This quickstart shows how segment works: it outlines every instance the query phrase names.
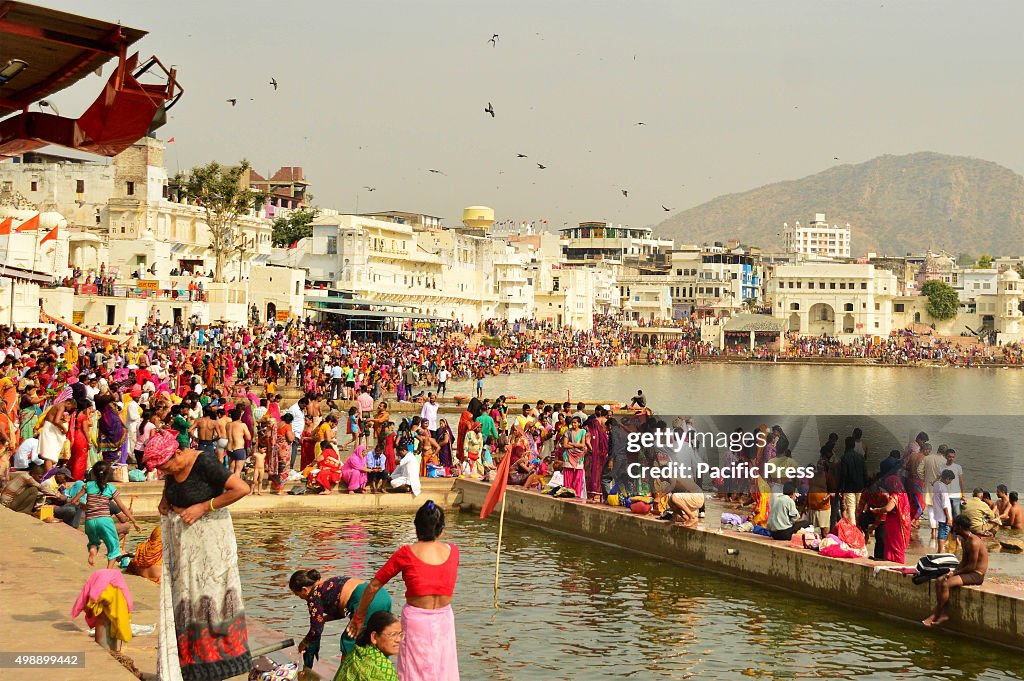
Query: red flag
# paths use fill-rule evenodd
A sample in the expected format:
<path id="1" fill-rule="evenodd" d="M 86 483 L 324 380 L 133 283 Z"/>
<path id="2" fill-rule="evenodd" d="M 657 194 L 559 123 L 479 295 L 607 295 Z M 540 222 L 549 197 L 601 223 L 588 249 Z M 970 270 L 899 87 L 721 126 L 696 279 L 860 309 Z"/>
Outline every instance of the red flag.
<path id="1" fill-rule="evenodd" d="M 37 231 L 39 227 L 39 222 L 40 214 L 38 213 L 31 218 L 30 218 L 17 227 L 15 231 L 18 232 Z"/>
<path id="2" fill-rule="evenodd" d="M 0 236 L 5 235 L 10 235 L 13 222 L 13 218 L 9 217 L 0 222 Z"/>
<path id="3" fill-rule="evenodd" d="M 295 240 L 288 248 L 289 250 L 297 248 L 298 240 Z"/>
<path id="4" fill-rule="evenodd" d="M 167 140 L 167 143 L 172 143 L 176 140 L 174 139 L 176 138 L 172 137 Z"/>
<path id="5" fill-rule="evenodd" d="M 40 240 L 40 245 L 48 241 L 55 241 L 58 235 L 58 226 L 53 226 L 55 227 Z"/>
<path id="6" fill-rule="evenodd" d="M 484 520 L 504 498 L 507 486 L 509 470 L 513 456 L 510 451 L 500 461 L 496 471 L 496 477 L 481 508 L 480 518 Z"/>

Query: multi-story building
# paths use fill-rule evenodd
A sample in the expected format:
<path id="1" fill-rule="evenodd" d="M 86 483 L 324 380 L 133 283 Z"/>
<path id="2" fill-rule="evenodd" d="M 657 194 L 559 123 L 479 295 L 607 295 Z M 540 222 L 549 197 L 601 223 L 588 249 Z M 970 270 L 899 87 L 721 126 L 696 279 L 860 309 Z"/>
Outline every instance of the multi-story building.
<path id="1" fill-rule="evenodd" d="M 606 222 L 584 222 L 575 227 L 563 228 L 560 232 L 564 257 L 567 263 L 583 265 L 591 264 L 595 261 L 609 261 L 620 264 L 650 263 L 660 258 L 665 258 L 673 246 L 673 241 L 655 238 L 651 228 L 634 228 L 620 225 L 616 226 Z"/>
<path id="2" fill-rule="evenodd" d="M 308 182 L 305 181 L 302 167 L 292 166 L 283 166 L 268 178 L 251 169 L 249 173 L 249 186 L 254 190 L 266 192 L 268 196 L 266 210 L 266 216 L 271 219 L 283 215 L 292 210 L 302 209 L 307 207 Z"/>
<path id="3" fill-rule="evenodd" d="M 849 258 L 851 251 L 851 231 L 849 223 L 844 227 L 828 224 L 825 214 L 818 213 L 812 222 L 803 227 L 799 221 L 792 226 L 785 222 L 783 226 L 784 247 L 787 252 L 800 254 L 813 257 L 836 258 Z"/>
<path id="4" fill-rule="evenodd" d="M 772 279 L 766 283 L 766 295 L 770 297 L 773 317 L 788 320 L 788 330 L 810 336 L 888 335 L 892 329 L 893 299 L 900 294 L 896 277 L 891 271 L 878 269 L 868 264 L 822 263 L 807 263 L 798 265 L 781 265 L 776 267 Z"/>
<path id="5" fill-rule="evenodd" d="M 494 280 L 492 242 L 488 239 L 442 228 L 438 217 L 396 211 L 369 215 L 342 214 L 321 216 L 312 223 L 313 237 L 301 240 L 295 249 L 278 250 L 274 262 L 305 269 L 311 282 L 369 304 L 400 305 L 425 318 L 476 322 L 493 315 L 497 299 Z"/>

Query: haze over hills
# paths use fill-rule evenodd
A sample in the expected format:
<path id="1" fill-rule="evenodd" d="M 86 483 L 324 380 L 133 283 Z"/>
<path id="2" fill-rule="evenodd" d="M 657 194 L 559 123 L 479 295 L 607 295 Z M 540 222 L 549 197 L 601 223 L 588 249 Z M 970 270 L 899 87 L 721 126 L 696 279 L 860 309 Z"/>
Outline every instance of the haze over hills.
<path id="1" fill-rule="evenodd" d="M 781 249 L 783 222 L 808 224 L 816 213 L 825 213 L 829 224 L 850 224 L 852 232 L 852 255 L 858 256 L 870 251 L 894 255 L 940 248 L 954 255 L 961 253 L 1003 255 L 1024 254 L 1024 177 L 995 163 L 973 158 L 921 152 L 902 156 L 885 155 L 860 164 L 837 166 L 804 178 L 767 185 L 745 192 L 725 195 L 675 215 L 655 226 L 655 234 L 675 239 L 677 244 L 697 244 L 708 241 L 733 239 L 772 250 Z"/>

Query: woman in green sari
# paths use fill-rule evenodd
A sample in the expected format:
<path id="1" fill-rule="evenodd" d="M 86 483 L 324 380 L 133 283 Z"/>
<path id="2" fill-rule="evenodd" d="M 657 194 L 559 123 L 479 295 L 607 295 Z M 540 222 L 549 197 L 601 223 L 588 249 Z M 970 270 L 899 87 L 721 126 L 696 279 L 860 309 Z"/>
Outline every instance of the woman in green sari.
<path id="1" fill-rule="evenodd" d="M 398 654 L 403 635 L 401 623 L 395 615 L 388 611 L 378 611 L 369 617 L 363 630 L 356 640 L 356 646 L 353 651 L 345 655 L 333 681 L 398 681 L 397 672 L 389 657 Z"/>

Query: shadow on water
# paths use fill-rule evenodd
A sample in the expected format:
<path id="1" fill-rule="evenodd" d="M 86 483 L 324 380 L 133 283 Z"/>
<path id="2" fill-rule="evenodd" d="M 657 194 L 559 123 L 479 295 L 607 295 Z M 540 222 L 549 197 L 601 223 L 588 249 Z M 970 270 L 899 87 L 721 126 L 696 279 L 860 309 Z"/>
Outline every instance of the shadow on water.
<path id="1" fill-rule="evenodd" d="M 495 522 L 452 513 L 447 538 L 461 549 L 461 563 L 455 603 L 462 677 L 494 680 L 651 678 L 666 679 L 804 678 L 857 679 L 1021 679 L 1019 653 L 810 600 L 617 550 L 512 524 L 506 527 L 500 579 L 500 610 L 493 610 Z M 288 593 L 287 579 L 297 567 L 315 567 L 325 576 L 348 575 L 368 579 L 398 545 L 415 540 L 409 515 L 379 515 L 346 518 L 308 517 L 236 519 L 242 577 L 248 610 L 275 629 L 301 638 L 309 621 L 304 603 Z M 343 624 L 328 623 L 323 650 L 330 659 Z M 398 609 L 403 601 L 400 581 L 390 585 Z M 917 618 L 925 613 L 892 613 Z"/>

